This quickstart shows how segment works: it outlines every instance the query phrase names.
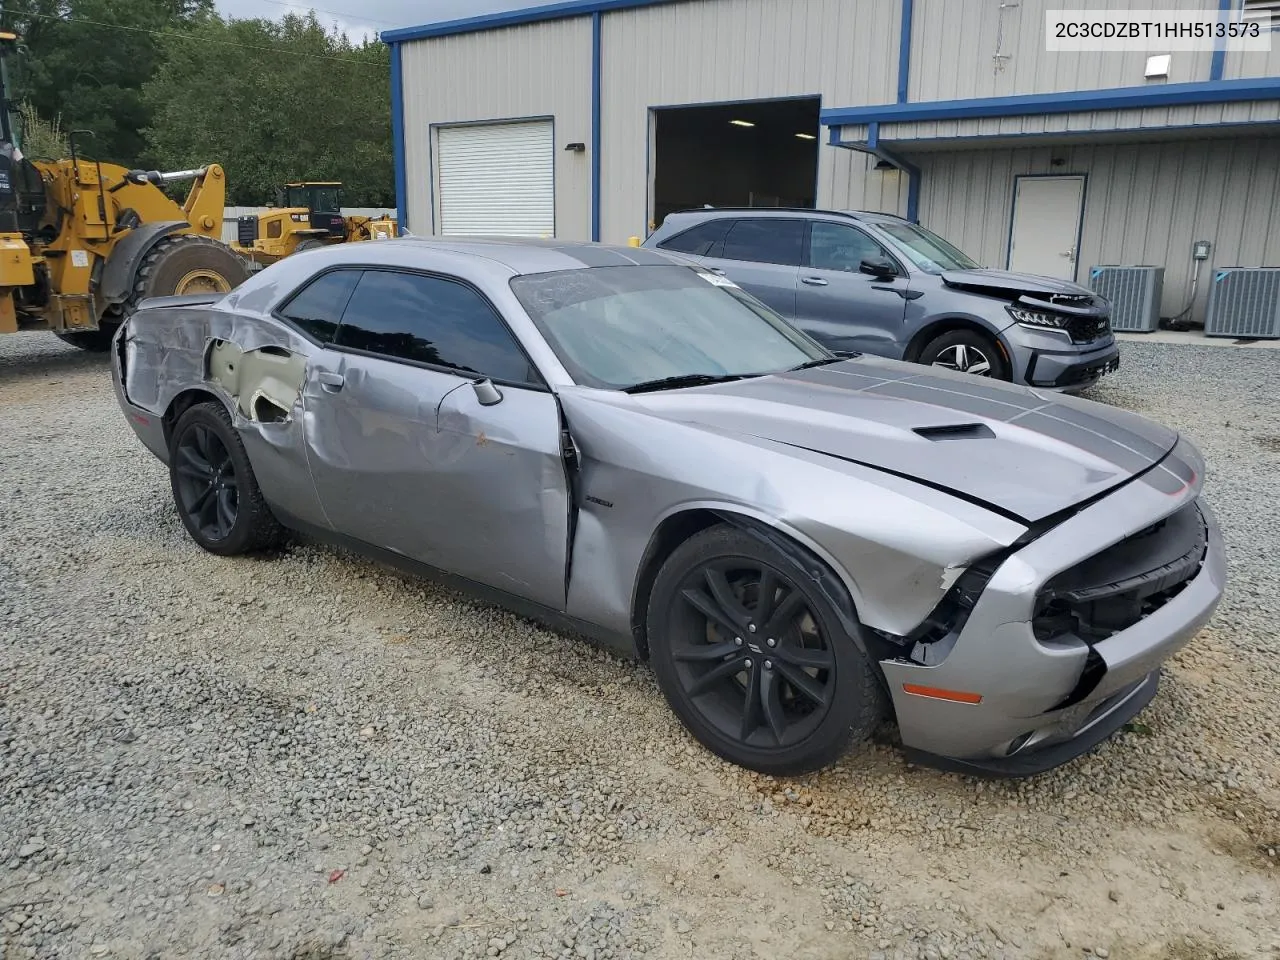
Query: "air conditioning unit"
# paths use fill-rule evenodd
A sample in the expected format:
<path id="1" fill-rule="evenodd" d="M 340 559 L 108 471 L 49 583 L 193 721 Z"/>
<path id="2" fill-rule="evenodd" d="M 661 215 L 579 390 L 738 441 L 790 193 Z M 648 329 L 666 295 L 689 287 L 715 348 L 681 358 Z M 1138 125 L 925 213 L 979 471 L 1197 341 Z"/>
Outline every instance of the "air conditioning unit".
<path id="1" fill-rule="evenodd" d="M 1280 268 L 1246 268 L 1234 267 L 1214 270 L 1209 294 L 1205 327 L 1205 335 L 1243 338 L 1280 339 Z"/>
<path id="2" fill-rule="evenodd" d="M 1165 268 L 1158 266 L 1115 266 L 1105 265 L 1091 267 L 1089 276 L 1091 289 L 1109 300 L 1112 304 L 1111 325 L 1113 330 L 1121 332 L 1152 332 L 1158 330 Z"/>

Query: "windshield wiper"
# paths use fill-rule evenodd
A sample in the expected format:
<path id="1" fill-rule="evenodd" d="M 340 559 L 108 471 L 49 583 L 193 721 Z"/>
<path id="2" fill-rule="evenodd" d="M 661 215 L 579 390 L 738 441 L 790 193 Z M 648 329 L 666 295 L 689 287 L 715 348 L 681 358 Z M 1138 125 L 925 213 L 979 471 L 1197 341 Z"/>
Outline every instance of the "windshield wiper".
<path id="1" fill-rule="evenodd" d="M 641 382 L 628 387 L 623 388 L 623 392 L 630 394 L 686 387 L 699 386 L 733 381 L 743 379 L 745 375 L 733 374 L 686 374 Z"/>
<path id="2" fill-rule="evenodd" d="M 853 351 L 839 351 L 833 356 L 811 360 L 790 368 L 787 372 L 793 372 L 817 367 L 839 362 L 855 357 L 860 356 L 860 353 Z"/>

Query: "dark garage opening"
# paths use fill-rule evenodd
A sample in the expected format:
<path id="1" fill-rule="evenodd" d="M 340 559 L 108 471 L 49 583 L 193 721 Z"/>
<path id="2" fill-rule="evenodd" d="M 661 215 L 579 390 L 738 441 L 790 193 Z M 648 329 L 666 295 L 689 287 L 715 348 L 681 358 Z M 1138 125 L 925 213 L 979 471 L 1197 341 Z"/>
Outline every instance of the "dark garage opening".
<path id="1" fill-rule="evenodd" d="M 652 215 L 654 229 L 672 211 L 705 206 L 814 207 L 818 164 L 820 99 L 815 97 L 654 109 Z"/>

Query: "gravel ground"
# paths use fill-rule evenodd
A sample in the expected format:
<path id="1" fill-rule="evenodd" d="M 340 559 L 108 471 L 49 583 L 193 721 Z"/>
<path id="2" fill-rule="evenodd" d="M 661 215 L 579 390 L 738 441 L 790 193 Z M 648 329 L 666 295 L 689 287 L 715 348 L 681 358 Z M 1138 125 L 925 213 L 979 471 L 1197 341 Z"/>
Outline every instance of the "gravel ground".
<path id="1" fill-rule="evenodd" d="M 347 555 L 303 543 L 270 558 L 218 560 L 191 545 L 170 506 L 165 470 L 134 440 L 112 398 L 103 357 L 77 353 L 46 334 L 0 337 L 0 957 L 336 957 L 793 958 L 1245 958 L 1280 954 L 1280 735 L 1277 731 L 1280 501 L 1279 352 L 1126 343 L 1123 372 L 1092 394 L 1182 428 L 1202 446 L 1211 464 L 1208 491 L 1226 529 L 1233 580 L 1216 620 L 1180 655 L 1142 724 L 1084 760 L 1029 782 L 982 782 L 908 766 L 887 735 L 818 776 L 778 781 L 725 765 L 697 746 L 670 716 L 646 668 Z"/>

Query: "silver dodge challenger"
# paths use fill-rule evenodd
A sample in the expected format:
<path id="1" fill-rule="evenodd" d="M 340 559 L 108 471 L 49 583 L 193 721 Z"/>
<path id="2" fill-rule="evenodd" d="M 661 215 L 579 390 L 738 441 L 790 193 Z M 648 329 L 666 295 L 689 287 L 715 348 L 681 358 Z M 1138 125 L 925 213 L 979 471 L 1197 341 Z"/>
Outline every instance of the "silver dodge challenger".
<path id="1" fill-rule="evenodd" d="M 168 465 L 177 514 L 198 546 L 223 556 L 270 547 L 288 529 L 484 595 L 520 613 L 648 660 L 669 704 L 696 739 L 727 761 L 782 776 L 824 767 L 891 717 L 910 758 L 974 775 L 1019 776 L 1045 771 L 1098 746 L 1153 699 L 1163 663 L 1210 619 L 1226 583 L 1221 533 L 1201 496 L 1201 455 L 1173 430 L 1099 403 L 897 361 L 829 352 L 723 277 L 657 251 L 558 241 L 405 239 L 308 251 L 272 265 L 227 294 L 150 299 L 118 331 L 111 357 L 118 402 L 141 443 Z"/>

